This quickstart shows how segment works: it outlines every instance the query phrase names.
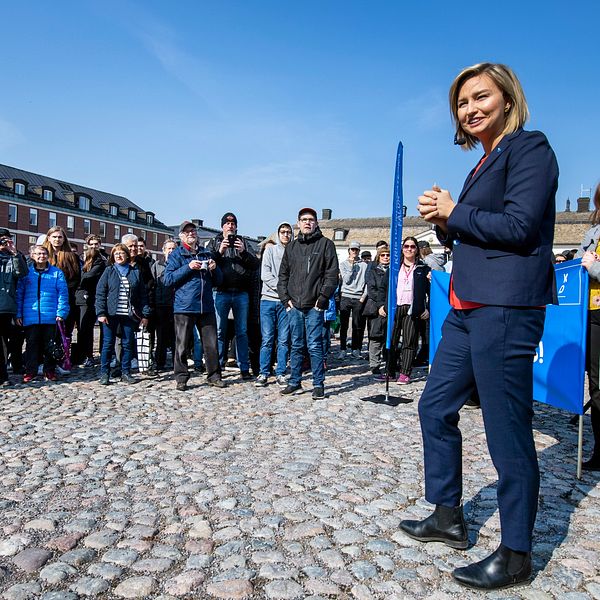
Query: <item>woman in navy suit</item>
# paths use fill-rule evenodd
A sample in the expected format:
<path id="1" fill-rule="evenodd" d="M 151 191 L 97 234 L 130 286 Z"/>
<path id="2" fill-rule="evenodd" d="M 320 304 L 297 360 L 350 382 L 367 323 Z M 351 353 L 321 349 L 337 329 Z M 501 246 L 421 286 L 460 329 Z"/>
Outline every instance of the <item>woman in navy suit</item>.
<path id="1" fill-rule="evenodd" d="M 458 426 L 460 410 L 475 388 L 479 393 L 489 452 L 498 474 L 497 492 L 501 529 L 501 544 L 484 560 L 455 570 L 452 575 L 460 584 L 479 589 L 492 590 L 526 582 L 531 577 L 531 540 L 537 509 L 539 486 L 539 472 L 532 430 L 533 358 L 543 332 L 545 305 L 555 300 L 552 253 L 558 168 L 553 151 L 543 133 L 522 130 L 529 113 L 523 91 L 514 71 L 504 65 L 485 63 L 464 69 L 455 79 L 449 92 L 450 106 L 456 129 L 455 142 L 469 150 L 481 143 L 484 153 L 468 177 L 456 203 L 448 191 L 435 186 L 419 197 L 418 211 L 430 223 L 435 224 L 440 242 L 452 246 L 454 259 L 450 291 L 451 309 L 443 326 L 442 337 L 419 407 L 424 450 L 426 500 L 436 505 L 434 513 L 422 521 L 402 521 L 401 530 L 421 542 L 440 541 L 454 548 L 466 549 L 469 542 L 462 507 L 462 437 Z"/>

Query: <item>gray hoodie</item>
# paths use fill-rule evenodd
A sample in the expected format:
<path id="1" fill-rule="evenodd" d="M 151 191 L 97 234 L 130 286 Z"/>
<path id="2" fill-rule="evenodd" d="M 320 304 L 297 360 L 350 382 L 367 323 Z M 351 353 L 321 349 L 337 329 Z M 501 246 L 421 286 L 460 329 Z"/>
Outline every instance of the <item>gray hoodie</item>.
<path id="1" fill-rule="evenodd" d="M 294 238 L 293 227 L 287 222 L 283 222 L 278 225 L 276 236 L 277 242 L 275 245 L 269 244 L 265 249 L 262 257 L 261 276 L 262 283 L 261 299 L 280 302 L 280 299 L 277 291 L 277 287 L 279 276 L 279 271 L 285 248 L 279 238 L 279 231 L 283 225 L 289 226 L 292 231 L 290 238 L 290 243 Z"/>
<path id="2" fill-rule="evenodd" d="M 581 258 L 586 251 L 590 251 L 595 252 L 600 236 L 600 225 L 596 225 L 589 229 L 585 234 L 581 245 L 575 257 L 576 258 Z M 591 278 L 596 280 L 600 280 L 600 262 L 597 261 L 592 264 L 588 270 L 588 273 Z"/>
<path id="3" fill-rule="evenodd" d="M 360 260 L 351 264 L 348 259 L 340 263 L 340 273 L 342 281 L 341 286 L 341 295 L 347 297 L 365 300 L 367 291 L 366 286 L 366 275 L 368 263 Z"/>

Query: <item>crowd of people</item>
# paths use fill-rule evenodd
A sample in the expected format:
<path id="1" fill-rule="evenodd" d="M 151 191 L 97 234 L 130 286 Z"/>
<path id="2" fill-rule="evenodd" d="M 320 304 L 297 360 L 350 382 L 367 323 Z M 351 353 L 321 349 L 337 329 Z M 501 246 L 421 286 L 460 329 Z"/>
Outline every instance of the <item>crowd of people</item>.
<path id="1" fill-rule="evenodd" d="M 129 233 L 108 250 L 96 234 L 86 237 L 84 253 L 80 256 L 61 227 L 52 227 L 26 254 L 16 249 L 8 229 L 0 230 L 1 305 L 0 384 L 9 380 L 8 363 L 25 384 L 42 376 L 52 382 L 76 365 L 91 376 L 99 355 L 99 381 L 103 386 L 117 380 L 127 384 L 135 383 L 139 354 L 149 354 L 144 372 L 151 376 L 173 369 L 177 390 L 186 390 L 192 360 L 194 369 L 205 373 L 208 385 L 223 387 L 222 371 L 234 361 L 242 379 L 263 388 L 273 379 L 284 395 L 300 392 L 303 373 L 312 371 L 313 397 L 322 398 L 332 335 L 339 335 L 338 360 L 362 360 L 365 331 L 368 339 L 368 363 L 373 376 L 409 384 L 412 367 L 427 364 L 427 329 L 430 268 L 443 269 L 445 258 L 432 254 L 428 244 L 408 237 L 403 243 L 398 290 L 397 332 L 389 358 L 385 350 L 390 252 L 387 240 L 377 242 L 375 259 L 356 241 L 349 243 L 347 259 L 338 263 L 335 245 L 320 232 L 315 209 L 302 208 L 296 222 L 280 222 L 273 239 L 260 245 L 258 255 L 238 230 L 237 216 L 230 211 L 223 215 L 220 233 L 204 245 L 199 245 L 197 227 L 191 220 L 181 223 L 178 238 L 165 241 L 161 260 L 154 260 L 146 250 L 144 240 Z M 139 349 L 140 331 L 147 332 L 148 348 Z M 420 337 L 422 350 L 415 360 Z"/>

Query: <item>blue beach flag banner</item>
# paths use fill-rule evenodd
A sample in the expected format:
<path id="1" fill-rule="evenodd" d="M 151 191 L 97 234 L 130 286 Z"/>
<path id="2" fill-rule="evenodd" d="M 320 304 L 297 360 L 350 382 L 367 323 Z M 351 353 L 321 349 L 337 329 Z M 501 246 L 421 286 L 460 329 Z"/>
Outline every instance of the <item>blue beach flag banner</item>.
<path id="1" fill-rule="evenodd" d="M 386 348 L 390 349 L 391 341 L 396 309 L 396 292 L 402 248 L 403 210 L 402 173 L 403 149 L 402 142 L 399 142 L 397 151 L 394 184 L 391 225 L 390 238 L 390 266 L 389 270 L 387 331 Z"/>
<path id="2" fill-rule="evenodd" d="M 534 399 L 576 414 L 583 414 L 583 410 L 587 314 L 588 310 L 588 273 L 581 265 L 581 260 L 577 259 L 556 265 L 555 269 L 559 305 L 547 305 L 544 332 L 534 359 Z M 430 365 L 441 338 L 441 329 L 450 307 L 448 300 L 449 274 L 432 271 L 430 313 Z"/>

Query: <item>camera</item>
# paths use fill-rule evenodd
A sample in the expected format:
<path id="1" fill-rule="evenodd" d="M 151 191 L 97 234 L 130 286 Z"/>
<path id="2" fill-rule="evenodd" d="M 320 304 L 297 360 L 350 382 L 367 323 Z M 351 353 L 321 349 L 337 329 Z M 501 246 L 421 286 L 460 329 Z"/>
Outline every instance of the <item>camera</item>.
<path id="1" fill-rule="evenodd" d="M 200 269 L 203 270 L 208 270 L 209 265 L 209 261 L 207 260 L 201 260 L 200 263 Z"/>
<path id="2" fill-rule="evenodd" d="M 234 248 L 235 246 L 235 241 L 237 237 L 237 236 L 233 234 L 229 234 L 228 237 L 228 243 L 230 248 Z"/>

